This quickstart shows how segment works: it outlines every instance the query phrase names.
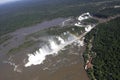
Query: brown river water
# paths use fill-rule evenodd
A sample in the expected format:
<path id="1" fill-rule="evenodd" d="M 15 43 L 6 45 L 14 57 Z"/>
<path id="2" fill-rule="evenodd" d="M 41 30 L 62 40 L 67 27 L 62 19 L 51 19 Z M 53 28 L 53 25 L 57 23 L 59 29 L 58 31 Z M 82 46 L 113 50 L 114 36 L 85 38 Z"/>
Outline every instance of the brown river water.
<path id="1" fill-rule="evenodd" d="M 20 29 L 8 34 L 14 36 L 9 40 L 4 43 L 10 43 L 6 46 L 2 46 L 5 44 L 1 44 L 0 47 L 0 80 L 89 80 L 89 79 L 85 70 L 84 69 L 84 60 L 82 56 L 82 52 L 83 53 L 85 49 L 84 45 L 83 47 L 79 47 L 72 44 L 67 48 L 61 52 L 59 53 L 66 53 L 64 54 L 60 54 L 53 56 L 51 55 L 47 56 L 47 57 L 43 64 L 31 66 L 26 68 L 25 66 L 24 68 L 24 63 L 26 62 L 27 54 L 27 52 L 31 52 L 30 51 L 34 46 L 18 52 L 17 54 L 11 55 L 6 55 L 6 54 L 9 50 L 18 46 L 24 42 L 25 36 L 29 35 L 30 34 L 41 30 L 47 28 L 54 26 L 59 25 L 64 21 L 67 20 L 62 18 L 58 18 L 53 20 L 44 22 L 36 25 L 34 26 L 29 27 Z M 17 41 L 16 39 L 17 37 Z"/>

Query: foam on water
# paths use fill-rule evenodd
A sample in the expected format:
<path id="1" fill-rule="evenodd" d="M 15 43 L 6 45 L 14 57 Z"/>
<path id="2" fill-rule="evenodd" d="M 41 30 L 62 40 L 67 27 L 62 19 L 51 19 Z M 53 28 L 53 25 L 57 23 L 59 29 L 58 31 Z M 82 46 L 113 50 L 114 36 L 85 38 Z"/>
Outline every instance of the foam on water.
<path id="1" fill-rule="evenodd" d="M 84 13 L 77 18 L 79 19 L 77 20 L 82 21 L 91 17 L 90 13 L 88 12 L 86 13 Z"/>
<path id="2" fill-rule="evenodd" d="M 9 64 L 14 67 L 14 71 L 19 72 L 23 72 L 19 69 L 18 68 L 19 65 L 17 65 L 14 63 L 10 61 L 3 61 L 3 63 L 5 63 Z"/>
<path id="3" fill-rule="evenodd" d="M 74 26 L 83 27 L 83 24 L 81 22 L 84 20 L 88 19 L 92 17 L 89 12 L 85 13 L 84 13 L 78 17 L 78 21 L 80 22 L 74 24 L 76 25 Z"/>
<path id="4" fill-rule="evenodd" d="M 82 21 L 87 19 L 92 18 L 92 17 L 89 12 L 85 13 L 84 13 L 78 17 L 78 22 L 74 24 L 76 25 L 74 26 L 83 27 L 84 27 L 86 32 L 90 32 L 91 31 L 94 26 L 95 28 L 95 25 L 87 24 L 89 25 L 84 25 L 83 26 Z"/>
<path id="5" fill-rule="evenodd" d="M 64 32 L 63 35 L 65 36 L 69 36 L 65 39 L 60 36 L 56 36 L 56 37 L 58 41 L 59 42 L 61 43 L 56 43 L 58 42 L 54 39 L 49 39 L 48 42 L 50 44 L 46 44 L 44 45 L 32 54 L 28 54 L 28 62 L 23 66 L 28 67 L 32 65 L 38 65 L 42 63 L 43 63 L 43 62 L 46 58 L 47 55 L 51 55 L 58 54 L 59 51 L 63 49 L 65 48 L 63 47 L 69 46 L 67 45 L 71 44 L 76 41 L 79 45 L 80 46 L 84 46 L 84 37 L 82 41 L 78 40 L 83 37 L 85 36 L 84 35 L 91 31 L 94 27 L 96 25 L 92 25 L 88 24 L 90 25 L 83 25 L 85 26 L 84 29 L 85 27 L 85 32 L 78 37 L 77 37 L 69 32 L 69 31 Z M 78 17 L 79 23 L 78 21 L 79 24 L 76 23 L 75 25 L 77 26 L 81 26 L 79 25 L 83 26 L 81 22 L 83 20 L 87 19 L 91 17 L 89 13 L 86 13 L 82 14 L 82 15 Z"/>
<path id="6" fill-rule="evenodd" d="M 120 5 L 115 5 L 114 8 L 120 8 Z"/>
<path id="7" fill-rule="evenodd" d="M 69 19 L 68 19 L 62 22 L 62 27 L 66 25 L 64 24 L 72 19 L 71 18 Z"/>
<path id="8" fill-rule="evenodd" d="M 87 25 L 85 28 L 86 33 L 87 32 L 91 31 L 92 27 L 91 25 Z"/>
<path id="9" fill-rule="evenodd" d="M 37 65 L 43 63 L 43 62 L 46 58 L 47 55 L 51 55 L 58 54 L 58 51 L 62 50 L 65 46 L 67 46 L 69 42 L 75 39 L 75 37 L 71 35 L 69 35 L 69 37 L 65 40 L 59 36 L 57 38 L 59 42 L 60 40 L 60 44 L 57 44 L 55 40 L 53 39 L 48 40 L 49 44 L 43 46 L 38 50 L 32 54 L 28 54 L 28 62 L 23 66 L 27 67 L 33 65 Z"/>
<path id="10" fill-rule="evenodd" d="M 66 43 L 65 42 L 61 37 L 58 37 L 58 39 L 61 43 L 62 44 Z"/>

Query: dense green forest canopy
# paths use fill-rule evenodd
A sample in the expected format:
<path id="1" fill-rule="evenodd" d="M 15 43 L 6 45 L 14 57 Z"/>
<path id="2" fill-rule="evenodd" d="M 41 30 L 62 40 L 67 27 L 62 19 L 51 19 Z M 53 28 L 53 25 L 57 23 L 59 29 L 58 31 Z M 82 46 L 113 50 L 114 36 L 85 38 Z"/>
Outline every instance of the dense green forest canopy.
<path id="1" fill-rule="evenodd" d="M 93 72 L 92 70 L 88 70 L 88 73 L 94 72 L 93 73 L 95 76 L 97 80 L 119 80 L 120 76 L 120 17 L 119 17 L 106 23 L 101 24 L 97 26 L 96 27 L 96 28 L 91 31 L 86 37 L 86 43 L 89 44 L 89 40 L 93 37 L 94 37 L 94 39 L 92 43 L 93 46 L 91 52 L 95 52 L 96 53 L 96 57 L 94 58 L 92 62 L 94 66 L 93 67 Z M 86 54 L 88 54 L 88 48 L 85 53 Z M 89 54 L 92 55 L 92 53 Z"/>

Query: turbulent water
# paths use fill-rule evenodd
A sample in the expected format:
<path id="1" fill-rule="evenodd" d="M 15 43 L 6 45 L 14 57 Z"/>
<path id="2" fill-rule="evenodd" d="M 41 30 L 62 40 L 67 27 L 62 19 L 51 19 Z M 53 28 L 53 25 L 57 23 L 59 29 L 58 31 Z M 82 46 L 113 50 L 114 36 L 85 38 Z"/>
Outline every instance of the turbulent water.
<path id="1" fill-rule="evenodd" d="M 83 20 L 88 19 L 92 17 L 90 14 L 91 13 L 86 12 L 88 13 L 85 13 L 79 16 L 78 19 L 78 21 L 73 25 L 80 27 L 84 27 L 84 30 L 85 32 L 78 36 L 77 36 L 73 34 L 68 31 L 64 32 L 60 35 L 58 36 L 54 36 L 54 34 L 51 38 L 50 36 L 49 39 L 43 44 L 45 45 L 40 46 L 39 49 L 32 53 L 27 53 L 27 55 L 28 57 L 24 59 L 27 60 L 27 61 L 28 62 L 24 61 L 24 67 L 29 67 L 33 65 L 39 65 L 43 63 L 46 58 L 47 55 L 56 55 L 67 46 L 73 43 L 76 44 L 78 44 L 78 46 L 84 46 L 84 37 L 82 40 L 81 38 L 90 31 L 91 31 L 91 29 L 96 25 L 90 25 L 92 24 L 87 25 L 83 25 L 82 22 Z M 6 61 L 3 63 L 7 63 L 13 66 L 14 66 L 14 71 L 20 72 L 21 71 L 17 70 L 17 66 L 16 63 L 10 62 L 11 61 Z M 65 22 L 70 20 L 72 19 L 69 19 L 62 22 L 63 23 L 65 24 Z M 39 44 L 41 44 L 40 42 Z M 74 29 L 73 30 L 74 32 Z"/>
<path id="2" fill-rule="evenodd" d="M 58 36 L 54 37 L 57 39 L 50 39 L 48 40 L 48 44 L 46 44 L 40 48 L 38 49 L 40 50 L 38 50 L 32 54 L 28 54 L 29 58 L 28 57 L 28 61 L 25 65 L 25 67 L 29 67 L 28 66 L 41 64 L 45 59 L 47 55 L 50 55 L 57 54 L 59 50 L 60 51 L 62 49 L 66 46 L 67 46 L 69 42 L 75 39 L 75 37 L 69 33 L 68 32 L 65 36 L 64 34 L 64 37 L 69 36 L 65 39 L 61 38 L 63 37 Z"/>
<path id="3" fill-rule="evenodd" d="M 92 17 L 89 13 L 85 13 L 81 15 L 80 15 L 77 20 L 75 18 L 75 22 L 71 23 L 76 26 L 74 27 L 80 28 L 80 36 L 75 30 L 75 28 L 69 28 L 76 34 L 70 33 L 72 32 L 68 30 L 63 32 L 59 35 L 50 35 L 44 36 L 42 37 L 42 41 L 38 41 L 37 44 L 37 45 L 29 47 L 29 48 L 20 51 L 13 55 L 7 56 L 6 55 L 2 62 L 1 64 L 0 62 L 1 67 L 0 74 L 3 74 L 1 75 L 0 76 L 0 80 L 17 80 L 15 79 L 22 80 L 41 80 L 39 79 L 47 80 L 51 79 L 50 80 L 62 80 L 61 78 L 65 75 L 67 76 L 68 74 L 70 75 L 72 74 L 71 71 L 80 74 L 79 76 L 83 76 L 83 74 L 86 78 L 83 64 L 83 58 L 80 58 L 81 53 L 84 51 L 84 36 L 96 26 L 92 24 L 88 24 L 84 25 L 82 23 L 83 20 L 88 19 Z M 34 28 L 26 28 L 23 32 L 23 29 L 17 31 L 17 34 L 20 34 L 26 32 L 26 34 L 30 34 L 32 30 L 35 32 L 40 28 L 38 24 L 37 28 L 33 29 Z M 70 20 L 74 20 L 72 19 L 68 19 L 61 22 L 62 20 L 59 21 L 62 23 L 62 27 L 58 27 L 61 28 L 65 27 L 66 23 L 68 24 Z M 47 25 L 48 28 L 50 26 L 48 22 L 46 25 L 41 25 L 41 27 Z M 51 27 L 53 24 L 53 23 L 57 24 L 56 22 L 52 21 Z M 35 38 L 39 40 L 41 36 L 38 36 L 38 38 L 35 37 Z M 21 36 L 20 35 L 18 39 L 20 40 Z M 51 78 L 51 75 L 53 75 L 52 78 Z M 24 37 L 26 36 L 25 34 Z M 35 49 L 33 48 L 36 47 Z M 64 74 L 62 73 L 65 72 Z M 31 36 L 33 37 L 35 36 Z M 58 76 L 62 76 L 60 77 Z M 59 77 L 59 79 L 57 78 Z M 82 72 L 79 72 L 80 71 Z M 55 79 L 52 79 L 53 78 Z"/>
<path id="4" fill-rule="evenodd" d="M 40 49 L 35 52 L 31 54 L 28 54 L 28 62 L 23 66 L 28 67 L 32 65 L 37 65 L 43 63 L 43 62 L 46 58 L 47 55 L 51 55 L 58 54 L 59 51 L 70 44 L 76 40 L 77 40 L 77 37 L 74 35 L 68 32 L 67 31 L 65 35 L 64 33 L 64 37 L 66 37 L 66 36 L 68 37 L 63 39 L 62 37 L 58 36 L 54 37 L 57 39 L 50 39 L 48 40 L 48 44 L 43 45 Z M 88 13 L 85 13 L 83 14 L 82 15 L 78 17 L 78 21 L 80 21 L 74 25 L 78 26 L 81 26 L 82 23 L 80 22 L 91 17 L 92 16 Z M 87 32 L 88 32 L 94 27 L 90 25 L 86 25 L 85 30 Z M 79 40 L 80 45 L 83 46 L 83 42 Z"/>

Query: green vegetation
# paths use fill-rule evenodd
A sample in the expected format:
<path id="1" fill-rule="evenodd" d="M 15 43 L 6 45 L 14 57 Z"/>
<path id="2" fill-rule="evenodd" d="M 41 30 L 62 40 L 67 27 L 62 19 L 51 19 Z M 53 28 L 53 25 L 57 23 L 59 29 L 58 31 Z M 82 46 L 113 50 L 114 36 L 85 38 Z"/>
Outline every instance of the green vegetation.
<path id="1" fill-rule="evenodd" d="M 113 8 L 107 8 L 103 9 L 96 13 L 96 14 L 103 15 L 107 17 L 115 15 L 118 15 L 120 12 L 120 8 L 116 8 L 112 7 Z"/>
<path id="2" fill-rule="evenodd" d="M 17 47 L 15 48 L 13 48 L 10 50 L 9 51 L 7 54 L 13 54 L 17 53 L 17 52 L 27 48 L 33 45 L 35 45 L 36 42 L 32 41 L 27 41 Z"/>
<path id="3" fill-rule="evenodd" d="M 84 31 L 84 28 L 80 27 L 82 28 L 74 26 L 66 26 L 64 27 L 56 26 L 54 27 L 42 30 L 39 31 L 31 34 L 26 37 L 26 39 L 29 39 L 31 37 L 35 37 L 36 38 L 44 36 L 49 36 L 47 35 L 51 36 L 49 35 L 54 36 L 57 35 L 55 36 L 63 34 L 64 32 L 68 31 L 73 34 L 77 35 L 81 34 L 81 31 Z"/>
<path id="4" fill-rule="evenodd" d="M 84 23 L 93 23 L 94 24 L 98 23 L 98 20 L 91 18 L 89 19 L 83 20 Z"/>
<path id="5" fill-rule="evenodd" d="M 61 28 L 61 27 L 50 28 L 52 29 L 48 30 L 48 34 L 55 35 L 59 35 L 63 33 L 64 32 L 68 31 L 73 34 L 78 34 L 76 33 L 81 34 L 80 30 L 81 32 L 81 30 L 84 31 L 84 28 L 82 28 L 74 26 L 69 26 L 71 27 L 66 26 L 64 27 Z"/>
<path id="6" fill-rule="evenodd" d="M 114 15 L 114 11 L 116 16 L 117 13 L 119 13 L 119 8 L 118 10 L 114 9 L 113 8 L 111 12 L 110 10 L 112 9 L 106 10 L 100 10 L 104 7 L 108 7 L 114 5 L 119 5 L 119 0 L 117 1 L 111 0 L 113 1 L 105 3 L 105 1 L 110 1 L 108 0 L 91 0 L 93 1 L 85 0 L 53 0 L 49 1 L 47 0 L 43 0 L 41 3 L 41 0 L 33 1 L 32 0 L 28 2 L 26 1 L 24 1 L 20 3 L 18 3 L 11 5 L 10 4 L 6 6 L 0 7 L 0 36 L 1 36 L 10 32 L 15 31 L 15 30 L 20 28 L 30 26 L 39 23 L 43 21 L 49 20 L 60 17 L 66 17 L 75 16 L 75 17 L 80 15 L 81 14 L 85 12 L 95 13 L 99 14 L 106 13 L 110 14 L 109 13 Z M 104 3 L 99 3 L 102 2 Z M 107 14 L 103 14 L 105 15 Z M 103 13 L 100 13 L 101 12 Z"/>
<path id="7" fill-rule="evenodd" d="M 12 38 L 12 36 L 8 35 L 5 36 L 0 38 L 0 44 L 1 44 Z"/>
<path id="8" fill-rule="evenodd" d="M 93 65 L 93 69 L 89 69 L 88 71 L 89 77 L 90 75 L 91 80 L 95 80 L 93 76 L 94 75 L 97 80 L 119 80 L 120 76 L 120 66 L 119 68 L 120 62 L 120 36 L 119 38 L 120 34 L 120 17 L 117 18 L 106 23 L 101 24 L 99 25 L 89 33 L 86 37 L 87 48 L 85 53 L 84 56 L 86 59 L 88 54 L 92 56 L 94 51 L 95 54 L 96 52 L 96 57 L 94 57 L 92 62 L 94 66 Z M 93 46 L 91 50 L 90 51 L 88 46 L 90 43 L 90 39 L 93 37 L 94 38 L 92 42 L 92 46 Z"/>

